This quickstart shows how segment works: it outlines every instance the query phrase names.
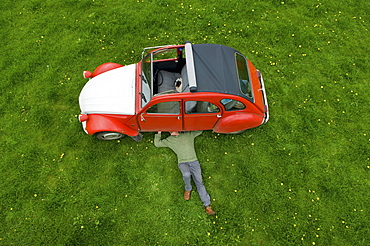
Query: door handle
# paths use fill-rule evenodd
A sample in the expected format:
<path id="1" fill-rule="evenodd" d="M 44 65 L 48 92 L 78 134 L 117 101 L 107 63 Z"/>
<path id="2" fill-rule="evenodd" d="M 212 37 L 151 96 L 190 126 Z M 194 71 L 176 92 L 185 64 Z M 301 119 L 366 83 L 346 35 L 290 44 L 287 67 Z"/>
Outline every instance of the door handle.
<path id="1" fill-rule="evenodd" d="M 221 118 L 223 116 L 220 114 L 215 115 L 218 117 L 216 118 Z"/>
<path id="2" fill-rule="evenodd" d="M 179 116 L 176 118 L 179 120 L 182 118 Z"/>
<path id="3" fill-rule="evenodd" d="M 146 122 L 145 118 L 144 117 L 142 113 L 140 116 L 141 121 Z"/>

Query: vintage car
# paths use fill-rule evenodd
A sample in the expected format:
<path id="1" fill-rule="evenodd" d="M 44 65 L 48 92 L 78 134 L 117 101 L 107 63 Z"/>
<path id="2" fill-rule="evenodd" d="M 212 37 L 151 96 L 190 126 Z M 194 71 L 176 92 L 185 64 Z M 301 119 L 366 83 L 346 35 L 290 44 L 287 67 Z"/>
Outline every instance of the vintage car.
<path id="1" fill-rule="evenodd" d="M 238 133 L 250 128 L 256 127 L 267 122 L 269 118 L 268 105 L 262 75 L 247 58 L 238 51 L 226 46 L 215 44 L 194 44 L 187 42 L 183 44 L 144 48 L 142 55 L 142 59 L 139 63 L 124 66 L 116 63 L 105 63 L 96 68 L 94 72 L 84 71 L 84 78 L 90 78 L 81 91 L 79 98 L 79 103 L 81 111 L 79 118 L 85 132 L 102 140 L 110 140 L 119 139 L 126 135 L 139 142 L 142 137 L 141 132 L 166 131 L 181 131 L 212 130 L 217 133 Z"/>

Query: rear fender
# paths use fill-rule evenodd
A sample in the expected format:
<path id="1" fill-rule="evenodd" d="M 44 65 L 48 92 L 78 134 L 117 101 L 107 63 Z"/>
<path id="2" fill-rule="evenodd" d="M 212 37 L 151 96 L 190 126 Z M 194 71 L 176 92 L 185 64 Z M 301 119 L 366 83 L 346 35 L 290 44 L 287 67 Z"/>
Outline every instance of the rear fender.
<path id="1" fill-rule="evenodd" d="M 214 132 L 221 133 L 229 133 L 236 132 L 256 127 L 262 124 L 264 119 L 264 117 L 259 115 L 243 113 L 244 114 L 235 114 L 220 118 L 219 120 L 213 129 Z"/>
<path id="2" fill-rule="evenodd" d="M 96 133 L 106 131 L 113 132 L 117 132 L 133 137 L 133 136 L 137 136 L 139 132 L 138 131 L 128 127 L 124 122 L 128 122 L 127 121 L 130 117 L 125 116 L 111 115 L 105 115 L 89 114 L 86 123 L 86 130 L 90 136 Z"/>

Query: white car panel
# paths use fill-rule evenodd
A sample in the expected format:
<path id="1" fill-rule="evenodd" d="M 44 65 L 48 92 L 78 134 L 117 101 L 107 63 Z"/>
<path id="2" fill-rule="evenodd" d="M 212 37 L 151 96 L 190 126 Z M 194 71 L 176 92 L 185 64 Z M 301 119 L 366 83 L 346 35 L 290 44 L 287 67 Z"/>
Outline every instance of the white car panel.
<path id="1" fill-rule="evenodd" d="M 85 114 L 110 114 L 135 115 L 135 86 L 136 64 L 130 65 L 114 69 L 103 73 L 91 79 L 86 83 L 79 96 L 79 101 L 81 112 Z"/>

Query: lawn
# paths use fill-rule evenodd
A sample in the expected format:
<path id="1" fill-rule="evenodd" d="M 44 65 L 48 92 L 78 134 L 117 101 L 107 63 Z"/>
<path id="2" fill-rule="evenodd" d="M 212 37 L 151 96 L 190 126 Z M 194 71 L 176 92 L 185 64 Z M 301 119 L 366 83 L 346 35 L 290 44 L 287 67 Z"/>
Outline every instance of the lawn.
<path id="1" fill-rule="evenodd" d="M 370 69 L 369 1 L 347 0 L 262 0 L 188 1 L 166 0 L 64 0 L 1 0 L 0 5 L 0 147 L 0 245 L 369 245 L 370 129 L 369 73 Z M 79 113 L 78 96 L 86 81 L 82 76 L 82 70 L 92 70 L 103 62 L 116 62 L 126 65 L 139 62 L 143 47 L 183 43 L 188 40 L 197 43 L 215 43 L 230 46 L 244 53 L 264 75 L 270 110 L 270 121 L 266 124 L 238 135 L 224 135 L 206 131 L 196 139 L 196 148 L 203 171 L 204 184 L 211 196 L 216 216 L 207 216 L 196 192 L 188 203 L 182 199 L 183 182 L 176 164 L 176 157 L 169 149 L 158 149 L 152 144 L 154 133 L 144 133 L 144 140 L 138 143 L 128 138 L 117 141 L 100 141 L 84 133 L 76 117 Z"/>

